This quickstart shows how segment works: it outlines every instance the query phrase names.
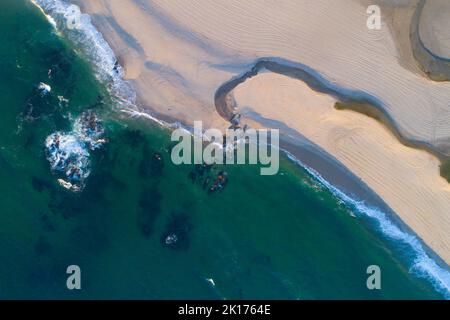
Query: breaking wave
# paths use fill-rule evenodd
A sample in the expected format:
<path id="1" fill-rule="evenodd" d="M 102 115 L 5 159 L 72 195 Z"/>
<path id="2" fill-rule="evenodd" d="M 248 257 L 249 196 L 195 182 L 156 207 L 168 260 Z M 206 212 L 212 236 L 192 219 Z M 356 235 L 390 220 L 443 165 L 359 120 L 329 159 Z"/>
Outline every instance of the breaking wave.
<path id="1" fill-rule="evenodd" d="M 74 191 L 78 191 L 83 188 L 85 179 L 90 175 L 90 166 L 89 153 L 83 143 L 76 134 L 68 133 L 56 132 L 47 137 L 45 143 L 47 159 L 49 161 L 52 171 L 62 174 L 64 178 L 63 180 L 57 180 L 64 186 Z"/>
<path id="2" fill-rule="evenodd" d="M 405 231 L 390 218 L 389 215 L 379 209 L 368 204 L 366 202 L 355 199 L 349 196 L 330 183 L 324 178 L 314 169 L 306 165 L 290 153 L 284 150 L 289 159 L 303 168 L 317 181 L 331 192 L 334 196 L 343 201 L 346 206 L 357 216 L 362 216 L 370 218 L 377 226 L 380 231 L 389 239 L 395 241 L 396 245 L 402 248 L 409 261 L 409 271 L 420 277 L 428 280 L 438 292 L 442 294 L 446 299 L 450 299 L 450 271 L 438 265 L 437 262 L 430 257 L 421 241 L 417 236 Z"/>
<path id="3" fill-rule="evenodd" d="M 90 150 L 94 150 L 99 148 L 107 141 L 102 138 L 104 131 L 101 121 L 97 117 L 92 111 L 87 111 L 75 120 L 73 131 L 68 133 L 60 132 L 56 132 L 47 137 L 45 143 L 46 156 L 52 171 L 58 173 L 63 177 L 57 181 L 62 186 L 73 191 L 80 191 L 84 188 L 85 180 L 90 176 Z"/>
<path id="4" fill-rule="evenodd" d="M 63 33 L 71 42 L 75 44 L 90 61 L 93 67 L 97 78 L 107 85 L 112 96 L 117 99 L 123 109 L 135 109 L 136 94 L 129 83 L 123 79 L 124 72 L 111 48 L 102 35 L 93 25 L 89 15 L 85 14 L 80 14 L 76 27 L 70 26 L 68 19 L 72 13 L 75 7 L 79 13 L 79 7 L 63 0 L 31 0 L 46 16 L 49 21 L 58 31 Z"/>
<path id="5" fill-rule="evenodd" d="M 167 127 L 183 127 L 181 123 L 168 124 L 145 113 L 140 112 L 136 106 L 136 94 L 128 82 L 123 79 L 123 69 L 118 63 L 114 53 L 102 35 L 92 24 L 89 15 L 81 15 L 80 23 L 73 29 L 67 27 L 67 16 L 74 5 L 62 0 L 30 0 L 43 11 L 49 21 L 57 30 L 62 32 L 87 55 L 93 66 L 96 73 L 96 77 L 108 85 L 112 96 L 116 98 L 120 103 L 123 111 L 128 113 L 135 117 L 145 117 Z M 285 151 L 289 158 L 302 167 L 335 196 L 343 201 L 356 215 L 368 217 L 376 223 L 379 229 L 387 238 L 395 241 L 408 248 L 410 260 L 410 271 L 417 275 L 430 281 L 437 291 L 444 295 L 445 299 L 450 299 L 450 272 L 437 264 L 429 255 L 418 237 L 402 229 L 390 219 L 388 214 L 364 202 L 350 197 L 324 179 L 318 172 L 304 164 L 290 153 Z M 68 167 L 63 165 L 72 155 L 75 162 L 81 164 L 84 170 L 81 175 L 85 179 L 89 174 L 89 148 L 96 148 L 90 142 L 82 137 L 86 132 L 76 120 L 74 127 L 74 132 L 68 134 L 54 133 L 47 138 L 46 145 L 51 166 L 54 170 L 67 173 Z M 51 148 L 55 141 L 56 135 L 60 135 L 60 151 Z"/>

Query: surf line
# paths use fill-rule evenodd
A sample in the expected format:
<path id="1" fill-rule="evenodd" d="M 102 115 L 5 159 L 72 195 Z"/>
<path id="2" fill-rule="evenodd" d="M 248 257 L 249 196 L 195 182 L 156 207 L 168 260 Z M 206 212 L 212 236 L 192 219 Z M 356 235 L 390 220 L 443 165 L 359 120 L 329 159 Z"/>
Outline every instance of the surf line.
<path id="1" fill-rule="evenodd" d="M 220 86 L 216 91 L 214 99 L 215 107 L 220 116 L 235 126 L 240 124 L 241 116 L 233 99 L 227 99 L 230 92 L 240 84 L 255 76 L 261 71 L 265 70 L 290 77 L 305 82 L 312 90 L 331 95 L 339 101 L 350 102 L 360 102 L 368 104 L 382 115 L 387 124 L 403 144 L 413 147 L 423 149 L 441 158 L 446 156 L 425 142 L 406 138 L 400 132 L 391 116 L 384 110 L 382 101 L 376 97 L 362 91 L 344 88 L 330 81 L 315 70 L 303 64 L 276 57 L 265 57 L 259 59 L 245 72 L 232 78 Z M 408 260 L 410 271 L 419 277 L 427 279 L 437 291 L 444 295 L 446 299 L 450 299 L 450 273 L 448 265 L 411 230 L 405 231 L 403 227 L 398 225 L 384 212 L 377 208 L 370 206 L 363 201 L 352 198 L 331 184 L 312 168 L 307 166 L 287 151 L 282 149 L 288 157 L 292 161 L 304 169 L 338 198 L 345 202 L 353 210 L 375 221 L 378 225 L 377 229 L 389 239 L 397 241 L 410 247 L 413 258 Z"/>
<path id="2" fill-rule="evenodd" d="M 437 292 L 443 295 L 445 299 L 450 300 L 450 272 L 444 261 L 436 254 L 412 231 L 404 230 L 403 225 L 408 226 L 403 223 L 399 225 L 394 221 L 392 221 L 388 214 L 377 207 L 372 206 L 364 201 L 358 199 L 348 195 L 327 181 L 319 172 L 305 164 L 288 151 L 283 150 L 289 159 L 305 170 L 318 183 L 323 186 L 337 198 L 343 201 L 347 208 L 358 216 L 363 216 L 375 222 L 377 230 L 388 239 L 395 242 L 409 247 L 408 254 L 408 258 L 409 272 L 415 274 L 417 277 L 425 279 L 431 283 Z"/>
<path id="3" fill-rule="evenodd" d="M 233 78 L 219 87 L 215 94 L 214 101 L 217 112 L 228 121 L 238 120 L 235 106 L 227 104 L 226 97 L 235 87 L 247 79 L 257 75 L 259 71 L 266 69 L 272 72 L 292 77 L 303 81 L 314 90 L 333 95 L 344 101 L 353 100 L 365 101 L 374 106 L 382 106 L 382 102 L 375 97 L 363 92 L 342 88 L 321 76 L 318 72 L 305 65 L 275 57 L 258 59 L 252 68 L 243 74 Z M 92 52 L 88 56 L 93 59 L 93 64 L 97 66 L 96 71 L 100 74 L 100 78 L 113 79 L 112 89 L 119 92 L 120 101 L 125 102 L 125 105 L 131 109 L 134 116 L 144 116 L 153 120 L 157 120 L 147 114 L 136 111 L 134 107 L 135 94 L 129 85 L 121 78 L 121 74 L 114 71 L 117 60 L 112 50 L 102 36 L 89 21 L 82 27 L 81 32 L 85 34 L 85 38 L 80 41 L 73 37 L 68 38 L 85 48 L 90 48 Z M 410 244 L 415 250 L 415 260 L 412 264 L 411 269 L 422 276 L 431 280 L 437 289 L 445 294 L 446 298 L 450 300 L 450 272 L 440 267 L 425 253 L 422 245 L 417 246 L 416 237 L 402 232 L 401 237 L 403 241 Z M 387 227 L 382 225 L 387 219 L 384 214 L 380 215 L 379 211 L 368 207 L 363 203 L 350 198 L 332 186 L 310 167 L 309 173 L 316 177 L 324 185 L 340 198 L 346 200 L 362 212 L 366 210 L 366 215 L 380 221 L 380 229 L 387 234 L 391 233 L 391 238 L 396 238 L 396 229 L 390 232 Z M 60 21 L 67 11 L 69 3 L 59 0 L 32 0 L 33 4 L 38 4 L 43 13 L 47 13 L 53 20 Z M 392 227 L 392 222 L 388 221 L 388 227 Z M 385 113 L 386 117 L 393 122 L 389 115 Z M 95 46 L 89 45 L 93 42 Z M 305 168 L 304 164 L 299 166 Z"/>
<path id="4" fill-rule="evenodd" d="M 228 128 L 225 134 L 220 130 L 216 128 L 209 128 L 203 134 L 203 123 L 200 121 L 194 121 L 194 135 L 183 129 L 176 129 L 172 131 L 171 142 L 179 142 L 172 148 L 171 155 L 171 160 L 175 165 L 186 164 L 192 164 L 192 156 L 195 164 L 204 164 L 208 165 L 217 164 L 258 164 L 265 165 L 260 168 L 260 175 L 273 175 L 279 172 L 279 133 L 277 129 L 250 129 L 244 130 L 240 128 Z"/>

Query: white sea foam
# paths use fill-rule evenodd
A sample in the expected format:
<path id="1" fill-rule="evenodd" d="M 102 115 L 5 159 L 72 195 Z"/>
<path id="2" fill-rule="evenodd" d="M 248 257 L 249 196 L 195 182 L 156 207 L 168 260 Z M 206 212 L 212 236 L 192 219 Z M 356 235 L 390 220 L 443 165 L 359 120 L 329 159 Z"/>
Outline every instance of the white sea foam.
<path id="1" fill-rule="evenodd" d="M 135 117 L 144 117 L 166 127 L 175 127 L 177 123 L 173 124 L 167 123 L 139 110 L 135 104 L 136 95 L 129 83 L 123 80 L 123 69 L 117 63 L 116 56 L 101 34 L 92 24 L 87 15 L 85 15 L 77 29 L 68 29 L 66 23 L 66 15 L 71 4 L 61 0 L 30 0 L 40 8 L 54 27 L 60 29 L 73 42 L 82 48 L 94 66 L 98 78 L 110 84 L 111 93 L 116 97 L 123 107 L 123 111 Z M 305 165 L 291 154 L 285 151 L 289 158 L 304 168 L 334 195 L 345 202 L 357 215 L 364 215 L 376 221 L 380 229 L 387 237 L 410 247 L 413 260 L 410 267 L 410 271 L 429 280 L 439 292 L 443 294 L 445 298 L 450 299 L 450 272 L 437 264 L 426 252 L 421 242 L 416 236 L 404 231 L 392 221 L 389 218 L 387 214 L 376 208 L 369 206 L 363 201 L 359 201 L 350 197 L 332 185 L 313 169 Z"/>
<path id="2" fill-rule="evenodd" d="M 104 133 L 104 129 L 101 121 L 93 111 L 88 110 L 75 120 L 73 127 L 73 130 L 78 137 L 86 144 L 89 149 L 94 150 L 99 148 L 106 142 L 102 137 Z"/>
<path id="3" fill-rule="evenodd" d="M 123 69 L 118 63 L 115 55 L 111 48 L 102 35 L 92 24 L 89 15 L 82 14 L 75 28 L 71 27 L 68 22 L 67 17 L 70 13 L 70 9 L 75 6 L 68 2 L 60 0 L 31 0 L 35 5 L 39 7 L 55 27 L 80 49 L 83 54 L 91 61 L 98 79 L 107 84 L 112 94 L 117 100 L 123 108 L 136 109 L 135 104 L 136 95 L 128 82 L 123 79 Z"/>
<path id="4" fill-rule="evenodd" d="M 442 294 L 446 299 L 450 299 L 450 273 L 448 269 L 440 266 L 430 256 L 426 251 L 422 243 L 417 236 L 403 230 L 393 221 L 389 217 L 389 215 L 379 209 L 369 205 L 363 201 L 352 198 L 331 184 L 314 169 L 306 165 L 290 153 L 284 150 L 288 158 L 302 167 L 322 185 L 326 187 L 333 195 L 339 199 L 343 200 L 347 207 L 353 211 L 356 216 L 363 216 L 368 217 L 373 220 L 377 224 L 380 231 L 389 239 L 394 240 L 396 244 L 405 245 L 409 248 L 405 253 L 411 262 L 409 271 L 431 282 L 435 289 Z"/>
<path id="5" fill-rule="evenodd" d="M 40 82 L 38 86 L 38 89 L 42 91 L 41 92 L 42 94 L 46 94 L 51 92 L 51 88 L 50 85 L 46 84 L 42 82 Z"/>
<path id="6" fill-rule="evenodd" d="M 85 54 L 91 62 L 95 69 L 96 75 L 101 81 L 108 85 L 111 94 L 120 105 L 120 110 L 132 117 L 138 117 L 147 119 L 167 128 L 177 127 L 178 123 L 169 123 L 152 116 L 148 113 L 140 111 L 136 104 L 136 93 L 128 82 L 123 79 L 124 72 L 122 67 L 117 63 L 117 59 L 113 51 L 102 35 L 92 24 L 89 15 L 83 13 L 79 22 L 74 29 L 74 26 L 68 27 L 67 17 L 70 15 L 74 5 L 67 1 L 59 0 L 29 0 L 40 9 L 54 27 L 59 30 Z"/>
<path id="7" fill-rule="evenodd" d="M 84 184 L 85 179 L 89 176 L 90 172 L 89 167 L 90 167 L 89 154 L 85 146 L 76 134 L 57 132 L 47 137 L 45 142 L 47 157 L 52 170 L 61 173 L 69 182 L 65 183 L 76 186 L 76 190 L 81 190 Z"/>
<path id="8" fill-rule="evenodd" d="M 45 12 L 42 8 L 36 1 L 37 0 L 30 0 L 32 4 L 33 4 L 41 10 L 41 11 L 45 16 L 50 24 L 56 29 L 57 27 L 56 21 L 53 18 L 53 17 L 45 13 Z"/>
<path id="9" fill-rule="evenodd" d="M 206 278 L 207 283 L 208 281 L 214 288 L 216 286 L 215 281 L 211 278 Z"/>
<path id="10" fill-rule="evenodd" d="M 120 110 L 123 112 L 134 118 L 144 118 L 152 121 L 164 127 L 172 128 L 173 127 L 177 127 L 177 124 L 171 124 L 164 121 L 156 118 L 145 112 L 140 111 L 133 109 L 123 109 L 125 110 Z"/>
<path id="11" fill-rule="evenodd" d="M 52 171 L 60 173 L 64 176 L 64 180 L 60 179 L 57 181 L 63 186 L 74 191 L 81 191 L 85 184 L 85 180 L 90 176 L 90 154 L 89 150 L 94 150 L 100 148 L 106 141 L 101 137 L 104 133 L 104 129 L 101 122 L 92 111 L 86 111 L 74 121 L 74 130 L 68 133 L 56 132 L 47 137 L 45 143 L 47 160 L 49 161 Z"/>

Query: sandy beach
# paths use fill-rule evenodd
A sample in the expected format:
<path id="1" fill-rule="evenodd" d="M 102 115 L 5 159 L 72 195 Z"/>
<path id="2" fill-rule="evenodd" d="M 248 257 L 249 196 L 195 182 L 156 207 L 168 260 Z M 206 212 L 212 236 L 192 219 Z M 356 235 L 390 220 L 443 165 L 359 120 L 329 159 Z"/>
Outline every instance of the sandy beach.
<path id="1" fill-rule="evenodd" d="M 262 1 L 140 0 L 127 1 L 115 0 L 75 0 L 85 13 L 89 13 L 94 23 L 114 50 L 125 70 L 126 76 L 136 90 L 142 110 L 158 115 L 177 119 L 189 125 L 195 120 L 203 120 L 205 126 L 225 128 L 229 123 L 215 111 L 214 96 L 218 88 L 231 79 L 249 71 L 258 59 L 269 57 L 308 67 L 342 95 L 362 94 L 378 103 L 378 107 L 386 114 L 403 137 L 425 144 L 436 153 L 450 154 L 450 126 L 447 120 L 450 114 L 450 83 L 434 82 L 423 73 L 414 59 L 408 35 L 412 17 L 419 1 L 375 1 L 386 15 L 380 30 L 369 30 L 366 26 L 368 1 Z M 449 264 L 450 257 L 450 186 L 439 174 L 440 159 L 428 152 L 403 145 L 388 128 L 370 117 L 351 111 L 336 110 L 333 105 L 338 101 L 335 96 L 314 91 L 302 81 L 279 74 L 263 72 L 239 85 L 231 92 L 239 111 L 244 115 L 243 123 L 259 126 L 264 125 L 260 118 L 276 120 L 299 133 L 334 157 L 382 198 L 389 207 L 430 247 Z"/>
<path id="2" fill-rule="evenodd" d="M 316 93 L 303 84 L 284 76 L 271 74 L 262 74 L 244 83 L 234 91 L 234 96 L 244 115 L 249 108 L 258 112 L 261 117 L 272 119 L 276 118 L 296 130 L 331 154 L 360 178 L 386 202 L 423 239 L 448 261 L 450 244 L 447 234 L 450 223 L 448 212 L 450 200 L 450 186 L 439 174 L 439 160 L 426 152 L 404 146 L 381 124 L 375 120 L 352 111 L 336 110 L 333 106 L 336 101 L 330 96 Z"/>

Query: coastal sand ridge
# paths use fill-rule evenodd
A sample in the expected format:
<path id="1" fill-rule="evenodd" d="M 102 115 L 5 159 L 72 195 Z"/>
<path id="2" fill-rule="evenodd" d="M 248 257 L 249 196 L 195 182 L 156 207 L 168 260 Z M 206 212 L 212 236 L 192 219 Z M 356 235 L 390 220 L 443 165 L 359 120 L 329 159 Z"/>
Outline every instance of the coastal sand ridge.
<path id="1" fill-rule="evenodd" d="M 345 88 L 363 91 L 379 99 L 403 135 L 440 147 L 450 136 L 450 125 L 441 119 L 449 114 L 450 84 L 432 82 L 412 67 L 408 68 L 399 63 L 399 48 L 386 24 L 378 32 L 366 29 L 366 8 L 361 1 L 267 1 L 263 3 L 259 1 L 152 1 L 148 0 L 120 1 L 92 1 L 76 0 L 85 11 L 93 15 L 94 22 L 123 61 L 128 79 L 133 83 L 142 102 L 156 112 L 190 123 L 194 120 L 203 120 L 207 125 L 225 128 L 229 124 L 215 112 L 213 98 L 216 91 L 222 84 L 244 72 L 260 57 L 278 57 L 310 66 L 331 82 Z M 450 226 L 450 189 L 448 183 L 439 176 L 439 160 L 428 153 L 403 146 L 391 133 L 374 120 L 354 112 L 333 110 L 333 105 L 336 100 L 326 95 L 315 93 L 302 82 L 279 74 L 260 74 L 237 87 L 234 96 L 238 104 L 285 123 L 322 147 L 358 176 L 372 189 L 431 247 L 448 263 L 450 259 L 450 237 L 447 232 Z"/>

